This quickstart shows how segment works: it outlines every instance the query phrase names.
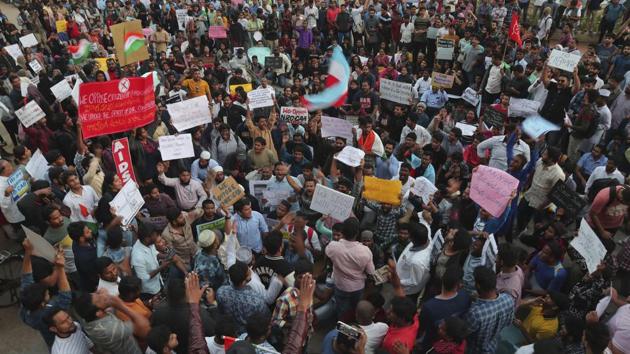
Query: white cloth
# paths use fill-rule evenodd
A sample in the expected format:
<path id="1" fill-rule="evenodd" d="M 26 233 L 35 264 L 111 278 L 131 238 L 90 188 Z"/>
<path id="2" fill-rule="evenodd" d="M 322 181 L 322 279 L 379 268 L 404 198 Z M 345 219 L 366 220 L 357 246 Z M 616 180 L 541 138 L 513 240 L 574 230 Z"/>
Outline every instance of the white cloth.
<path id="1" fill-rule="evenodd" d="M 415 128 L 412 130 L 409 126 L 405 125 L 402 130 L 399 142 L 403 143 L 405 138 L 409 133 L 414 132 L 416 135 L 416 142 L 421 148 L 430 143 L 431 143 L 432 137 L 431 135 L 425 128 L 418 124 L 416 124 Z"/>
<path id="2" fill-rule="evenodd" d="M 362 325 L 360 326 L 364 331 L 366 333 L 367 339 L 365 346 L 365 354 L 373 354 L 381 345 L 382 341 L 388 330 L 388 325 L 384 323 L 380 322 L 376 322 L 366 326 Z"/>
<path id="3" fill-rule="evenodd" d="M 209 352 L 211 354 L 225 354 L 225 352 L 224 345 L 220 345 L 215 342 L 214 340 L 214 336 L 210 337 L 205 338 Z"/>
<path id="4" fill-rule="evenodd" d="M 425 91 L 427 91 L 431 89 L 432 81 L 431 77 L 427 78 L 426 80 L 422 77 L 420 77 L 416 82 L 414 85 L 413 90 L 413 94 L 415 98 L 421 97 Z"/>
<path id="5" fill-rule="evenodd" d="M 493 65 L 490 69 L 487 80 L 485 88 L 484 88 L 487 93 L 493 94 L 497 94 L 501 92 L 501 79 L 502 81 L 501 67 Z"/>

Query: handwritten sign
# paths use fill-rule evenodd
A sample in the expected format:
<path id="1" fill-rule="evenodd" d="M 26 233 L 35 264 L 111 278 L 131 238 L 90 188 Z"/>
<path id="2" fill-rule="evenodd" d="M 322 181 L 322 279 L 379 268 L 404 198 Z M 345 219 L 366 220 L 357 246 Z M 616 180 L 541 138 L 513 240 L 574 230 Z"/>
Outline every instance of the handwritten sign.
<path id="1" fill-rule="evenodd" d="M 435 72 L 433 72 L 432 77 L 432 85 L 436 87 L 443 88 L 452 88 L 454 81 L 454 76 Z"/>
<path id="2" fill-rule="evenodd" d="M 528 135 L 534 139 L 537 139 L 548 132 L 553 131 L 557 131 L 561 129 L 560 127 L 550 122 L 544 118 L 538 115 L 534 116 L 531 116 L 524 120 L 522 124 L 522 130 Z"/>
<path id="3" fill-rule="evenodd" d="M 476 133 L 477 127 L 473 125 L 468 124 L 459 122 L 457 122 L 455 126 L 461 130 L 463 136 L 472 136 Z"/>
<path id="4" fill-rule="evenodd" d="M 454 40 L 446 39 L 441 39 L 441 38 L 436 41 L 437 48 L 436 59 L 441 60 L 452 60 L 453 58 L 455 44 Z"/>
<path id="5" fill-rule="evenodd" d="M 197 234 L 199 234 L 203 231 L 208 230 L 214 231 L 215 230 L 222 230 L 224 229 L 226 220 L 225 217 L 223 217 L 216 220 L 209 222 L 197 225 L 196 224 L 196 228 Z"/>
<path id="6" fill-rule="evenodd" d="M 227 38 L 226 28 L 223 26 L 209 26 L 208 29 L 208 36 L 211 38 L 218 39 L 222 39 Z"/>
<path id="7" fill-rule="evenodd" d="M 344 149 L 335 156 L 335 159 L 347 165 L 352 167 L 356 167 L 360 165 L 362 160 L 365 156 L 365 152 L 359 149 L 355 148 L 351 146 L 345 146 Z"/>
<path id="8" fill-rule="evenodd" d="M 463 92 L 463 93 L 461 97 L 463 100 L 467 102 L 476 107 L 479 103 L 481 96 L 473 89 L 469 87 Z"/>
<path id="9" fill-rule="evenodd" d="M 573 239 L 569 244 L 583 257 L 589 273 L 590 274 L 594 272 L 605 257 L 607 252 L 606 249 L 598 237 L 592 229 L 586 220 L 586 218 L 583 218 L 578 231 L 578 236 Z"/>
<path id="10" fill-rule="evenodd" d="M 178 24 L 179 30 L 181 31 L 185 31 L 186 19 L 188 11 L 185 9 L 177 9 L 176 12 L 176 16 Z"/>
<path id="11" fill-rule="evenodd" d="M 321 123 L 322 124 L 321 131 L 321 137 L 340 137 L 346 139 L 347 143 L 352 143 L 353 139 L 353 134 L 352 132 L 353 126 L 351 122 L 343 119 L 325 116 L 321 116 Z"/>
<path id="12" fill-rule="evenodd" d="M 28 228 L 22 225 L 22 228 L 25 233 L 26 237 L 30 242 L 33 247 L 33 255 L 46 259 L 48 262 L 53 263 L 57 252 L 55 248 L 45 239 L 41 236 Z"/>
<path id="13" fill-rule="evenodd" d="M 579 194 L 572 190 L 568 188 L 564 181 L 559 180 L 553 187 L 549 195 L 549 200 L 558 207 L 566 209 L 567 214 L 575 214 L 582 210 L 586 206 L 586 202 Z"/>
<path id="14" fill-rule="evenodd" d="M 283 60 L 281 57 L 271 56 L 267 56 L 264 61 L 265 65 L 265 68 L 274 69 L 281 69 L 283 66 Z"/>
<path id="15" fill-rule="evenodd" d="M 296 123 L 300 124 L 304 124 L 308 123 L 309 114 L 307 108 L 303 107 L 281 107 L 280 116 L 281 120 L 291 124 Z"/>
<path id="16" fill-rule="evenodd" d="M 330 215 L 339 221 L 343 221 L 350 217 L 354 203 L 355 198 L 349 195 L 337 191 L 317 183 L 310 207 L 313 210 L 321 213 L 325 215 Z"/>
<path id="17" fill-rule="evenodd" d="M 487 107 L 484 113 L 483 117 L 483 121 L 486 125 L 501 128 L 503 127 L 506 118 L 503 113 L 500 112 L 491 107 Z"/>
<path id="18" fill-rule="evenodd" d="M 412 85 L 408 83 L 400 82 L 386 79 L 382 78 L 380 81 L 380 88 L 379 86 L 380 97 L 383 99 L 402 104 L 409 105 L 412 97 Z"/>
<path id="19" fill-rule="evenodd" d="M 516 97 L 511 97 L 508 109 L 508 117 L 528 117 L 533 115 L 537 115 L 538 110 L 540 106 L 540 102 L 532 100 L 515 98 Z"/>
<path id="20" fill-rule="evenodd" d="M 23 54 L 18 44 L 13 44 L 5 47 L 4 48 L 11 57 L 17 62 L 17 59 L 21 56 L 23 56 Z"/>
<path id="21" fill-rule="evenodd" d="M 16 116 L 17 116 L 24 126 L 24 127 L 28 128 L 29 127 L 43 118 L 45 118 L 45 114 L 35 100 L 28 102 L 25 106 L 20 109 L 15 111 Z"/>
<path id="22" fill-rule="evenodd" d="M 570 53 L 564 52 L 560 50 L 554 49 L 551 53 L 547 65 L 551 67 L 557 68 L 561 70 L 569 72 L 573 72 L 574 68 L 577 66 L 581 59 L 581 56 Z"/>
<path id="23" fill-rule="evenodd" d="M 252 109 L 273 106 L 273 101 L 272 96 L 269 90 L 261 89 L 256 89 L 258 90 L 253 90 L 247 93 L 247 95 L 249 102 L 249 108 Z"/>
<path id="24" fill-rule="evenodd" d="M 209 107 L 209 103 L 206 95 L 204 95 L 193 98 L 184 101 L 171 104 L 167 104 L 167 109 L 172 121 L 173 126 L 180 132 L 182 132 L 188 129 L 205 124 L 212 123 L 212 117 Z"/>
<path id="25" fill-rule="evenodd" d="M 511 194 L 517 189 L 519 181 L 508 173 L 495 168 L 480 165 L 472 176 L 470 194 L 470 198 L 487 211 L 494 217 L 499 217 L 503 212 L 511 199 Z"/>
<path id="26" fill-rule="evenodd" d="M 231 96 L 232 95 L 236 94 L 236 89 L 241 86 L 246 93 L 252 91 L 253 88 L 251 83 L 246 83 L 248 84 L 231 85 L 229 86 L 230 92 Z"/>
<path id="27" fill-rule="evenodd" d="M 104 82 L 98 82 L 82 83 L 79 87 L 79 100 L 78 109 L 84 138 L 116 133 L 125 131 L 146 125 L 154 121 L 156 112 L 155 95 L 152 75 L 145 78 L 137 77 L 126 78 Z"/>
<path id="28" fill-rule="evenodd" d="M 231 206 L 243 197 L 245 193 L 241 187 L 232 176 L 230 176 L 218 185 L 213 188 L 212 193 L 215 199 L 223 206 Z"/>
<path id="29" fill-rule="evenodd" d="M 400 180 L 386 180 L 370 176 L 366 176 L 364 179 L 364 187 L 363 198 L 397 206 L 400 205 L 401 199 L 402 184 Z"/>
<path id="30" fill-rule="evenodd" d="M 71 96 L 72 92 L 72 88 L 69 84 L 67 80 L 61 80 L 61 81 L 51 87 L 51 91 L 57 100 L 60 102 Z"/>
<path id="31" fill-rule="evenodd" d="M 432 197 L 434 193 L 438 190 L 433 183 L 432 183 L 425 177 L 422 176 L 415 179 L 412 189 L 412 193 L 417 196 L 421 197 L 424 204 L 428 204 Z"/>
<path id="32" fill-rule="evenodd" d="M 29 65 L 33 71 L 37 74 L 42 70 L 43 70 L 43 68 L 39 62 L 40 61 L 35 60 L 31 60 L 33 61 L 29 62 Z"/>
<path id="33" fill-rule="evenodd" d="M 177 135 L 170 135 L 159 137 L 159 148 L 161 155 L 163 161 L 188 158 L 194 156 L 194 151 L 191 134 L 181 134 Z"/>
<path id="34" fill-rule="evenodd" d="M 19 39 L 20 42 L 24 48 L 34 47 L 38 45 L 38 42 L 35 36 L 31 33 L 21 37 Z"/>
<path id="35" fill-rule="evenodd" d="M 144 204 L 144 200 L 135 182 L 124 184 L 123 188 L 117 193 L 113 200 L 109 203 L 111 207 L 115 209 L 116 215 L 122 217 L 122 225 L 128 225 L 133 219 Z"/>
<path id="36" fill-rule="evenodd" d="M 7 183 L 13 187 L 12 196 L 12 201 L 17 201 L 20 199 L 29 191 L 30 187 L 22 168 L 17 168 L 13 174 L 8 178 Z"/>
<path id="37" fill-rule="evenodd" d="M 33 179 L 37 180 L 41 180 L 45 179 L 48 171 L 48 163 L 41 150 L 37 149 L 37 151 L 33 154 L 31 158 L 25 167 L 27 172 Z"/>

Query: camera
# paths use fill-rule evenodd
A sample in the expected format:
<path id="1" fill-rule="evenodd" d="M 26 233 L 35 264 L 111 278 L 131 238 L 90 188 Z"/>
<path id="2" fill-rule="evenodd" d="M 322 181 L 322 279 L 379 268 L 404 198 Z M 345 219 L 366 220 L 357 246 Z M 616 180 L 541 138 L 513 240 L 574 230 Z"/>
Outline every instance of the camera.
<path id="1" fill-rule="evenodd" d="M 343 322 L 338 321 L 336 326 L 337 332 L 338 330 L 337 342 L 349 348 L 354 348 L 359 340 L 362 333 L 356 328 Z"/>

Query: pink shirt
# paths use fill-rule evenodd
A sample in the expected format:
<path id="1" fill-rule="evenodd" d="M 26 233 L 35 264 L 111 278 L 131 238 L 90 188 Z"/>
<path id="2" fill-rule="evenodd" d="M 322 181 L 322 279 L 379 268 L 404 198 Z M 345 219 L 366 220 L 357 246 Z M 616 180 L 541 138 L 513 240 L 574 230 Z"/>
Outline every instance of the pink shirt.
<path id="1" fill-rule="evenodd" d="M 629 349 L 630 347 L 630 305 L 626 304 L 618 309 L 613 317 L 609 320 L 608 325 L 609 331 L 612 336 L 612 343 L 616 348 L 620 350 L 624 353 L 630 353 Z"/>
<path id="2" fill-rule="evenodd" d="M 609 204 L 610 196 L 610 188 L 604 188 L 598 192 L 593 201 L 591 207 L 591 212 L 594 212 L 597 216 L 601 224 L 604 229 L 612 229 L 620 227 L 622 225 L 627 212 L 628 207 L 620 202 L 618 198 Z M 590 215 L 587 215 L 587 220 L 592 227 L 595 227 L 591 220 Z M 617 186 L 617 192 L 623 188 L 622 186 Z"/>
<path id="3" fill-rule="evenodd" d="M 517 307 L 520 301 L 521 297 L 521 291 L 524 284 L 524 274 L 522 270 L 519 266 L 516 266 L 517 270 L 513 272 L 509 273 L 504 273 L 502 272 L 497 275 L 496 283 L 496 287 L 499 292 L 507 293 L 513 297 L 515 301 L 515 307 Z"/>
<path id="4" fill-rule="evenodd" d="M 346 292 L 352 292 L 360 290 L 364 288 L 367 274 L 373 274 L 375 270 L 370 249 L 357 241 L 349 241 L 342 239 L 339 241 L 333 241 L 329 243 L 325 250 L 326 255 L 330 258 L 333 264 L 333 275 L 335 287 Z"/>

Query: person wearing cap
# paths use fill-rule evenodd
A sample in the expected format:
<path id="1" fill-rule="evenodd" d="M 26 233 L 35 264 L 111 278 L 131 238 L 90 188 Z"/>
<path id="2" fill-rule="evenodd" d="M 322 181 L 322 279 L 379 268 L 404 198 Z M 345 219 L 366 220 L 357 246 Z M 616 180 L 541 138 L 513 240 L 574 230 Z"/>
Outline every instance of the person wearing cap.
<path id="1" fill-rule="evenodd" d="M 209 170 L 213 169 L 214 167 L 219 166 L 218 162 L 212 159 L 211 160 L 211 155 L 209 151 L 203 151 L 198 159 L 194 160 L 191 166 L 191 178 L 200 182 L 205 181 Z"/>
<path id="2" fill-rule="evenodd" d="M 204 230 L 199 234 L 197 243 L 199 250 L 194 257 L 194 266 L 193 270 L 199 275 L 201 286 L 207 285 L 216 291 L 221 285 L 226 285 L 228 280 L 222 265 L 217 255 L 217 253 L 220 242 L 214 231 L 210 230 Z"/>

